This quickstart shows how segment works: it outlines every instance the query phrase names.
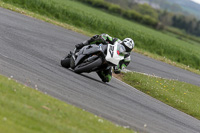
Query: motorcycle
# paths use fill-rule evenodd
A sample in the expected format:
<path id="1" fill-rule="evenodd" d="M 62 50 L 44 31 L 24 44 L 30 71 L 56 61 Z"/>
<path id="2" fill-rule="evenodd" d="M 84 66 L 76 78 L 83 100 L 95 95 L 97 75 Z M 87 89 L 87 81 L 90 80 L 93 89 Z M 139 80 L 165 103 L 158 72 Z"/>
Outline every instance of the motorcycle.
<path id="1" fill-rule="evenodd" d="M 76 73 L 81 73 L 85 72 L 88 73 L 93 72 L 97 72 L 103 70 L 104 70 L 109 67 L 117 66 L 119 63 L 119 61 L 124 59 L 124 55 L 126 54 L 125 49 L 125 47 L 118 42 L 115 42 L 112 46 L 112 44 L 103 45 L 103 44 L 96 45 L 96 44 L 85 46 L 78 51 L 77 51 L 76 47 L 72 53 L 70 50 L 70 53 L 71 57 L 67 56 L 62 60 L 61 59 L 61 63 L 62 67 L 69 68 L 70 68 Z"/>

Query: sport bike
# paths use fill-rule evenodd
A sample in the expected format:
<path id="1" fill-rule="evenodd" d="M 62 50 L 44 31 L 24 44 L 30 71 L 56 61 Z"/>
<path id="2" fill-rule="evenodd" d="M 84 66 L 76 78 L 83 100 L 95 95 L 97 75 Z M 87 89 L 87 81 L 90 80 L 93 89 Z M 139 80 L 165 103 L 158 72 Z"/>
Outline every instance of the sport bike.
<path id="1" fill-rule="evenodd" d="M 66 56 L 62 61 L 61 59 L 61 65 L 66 68 L 71 68 L 74 72 L 78 73 L 82 73 L 84 72 L 88 73 L 93 72 L 97 72 L 105 69 L 109 67 L 117 66 L 119 63 L 119 61 L 124 59 L 124 55 L 126 54 L 124 46 L 117 42 L 116 41 L 113 45 L 111 44 L 104 45 L 102 44 L 98 44 L 100 45 L 93 44 L 85 46 L 79 50 L 79 51 L 75 48 L 73 52 L 70 51 L 70 56 Z"/>

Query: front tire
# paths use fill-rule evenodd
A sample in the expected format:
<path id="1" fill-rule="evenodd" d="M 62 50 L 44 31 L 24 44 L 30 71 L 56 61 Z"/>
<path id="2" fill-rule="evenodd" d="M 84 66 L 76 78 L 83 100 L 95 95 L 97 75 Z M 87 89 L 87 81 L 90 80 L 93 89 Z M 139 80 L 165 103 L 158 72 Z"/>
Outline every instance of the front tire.
<path id="1" fill-rule="evenodd" d="M 70 66 L 70 58 L 66 58 L 62 60 L 61 61 L 61 66 L 65 68 L 69 68 Z"/>
<path id="2" fill-rule="evenodd" d="M 99 58 L 94 61 L 89 63 L 88 62 L 84 63 L 82 63 L 76 67 L 75 67 L 74 71 L 75 73 L 90 72 L 92 71 L 102 64 L 102 58 Z"/>

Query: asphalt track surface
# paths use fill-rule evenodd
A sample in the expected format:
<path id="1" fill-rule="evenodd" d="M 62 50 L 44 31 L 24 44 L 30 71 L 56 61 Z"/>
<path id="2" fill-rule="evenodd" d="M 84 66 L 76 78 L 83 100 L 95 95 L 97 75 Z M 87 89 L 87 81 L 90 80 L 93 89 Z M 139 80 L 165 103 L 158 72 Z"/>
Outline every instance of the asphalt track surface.
<path id="1" fill-rule="evenodd" d="M 87 37 L 69 30 L 38 20 L 4 9 L 0 8 L 0 73 L 7 76 L 13 76 L 13 78 L 23 83 L 33 87 L 37 86 L 39 90 L 66 102 L 82 108 L 97 115 L 121 125 L 126 126 L 145 133 L 149 132 L 154 133 L 200 133 L 200 121 L 165 104 L 137 90 L 114 78 L 109 84 L 102 83 L 96 73 L 84 74 L 79 75 L 71 71 L 60 66 L 60 59 L 68 52 L 74 48 L 74 44 L 84 41 Z M 173 78 L 185 81 L 199 85 L 199 76 L 188 72 L 148 58 L 139 54 L 133 53 L 132 56 L 132 62 L 128 69 L 156 75 L 167 78 Z"/>

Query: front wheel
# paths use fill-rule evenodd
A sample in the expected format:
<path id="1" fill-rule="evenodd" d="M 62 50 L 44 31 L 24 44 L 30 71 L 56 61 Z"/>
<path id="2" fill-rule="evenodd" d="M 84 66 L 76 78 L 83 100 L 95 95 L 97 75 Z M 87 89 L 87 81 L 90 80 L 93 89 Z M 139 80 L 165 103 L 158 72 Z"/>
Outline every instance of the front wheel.
<path id="1" fill-rule="evenodd" d="M 70 58 L 66 58 L 62 60 L 61 61 L 61 66 L 65 68 L 69 68 L 70 66 Z"/>
<path id="2" fill-rule="evenodd" d="M 102 61 L 103 63 L 101 56 L 99 59 L 98 57 L 95 61 L 91 62 L 84 62 L 79 65 L 76 67 L 75 66 L 74 72 L 79 73 L 86 72 L 90 72 L 94 70 L 102 64 Z"/>

